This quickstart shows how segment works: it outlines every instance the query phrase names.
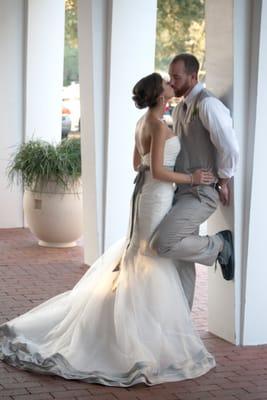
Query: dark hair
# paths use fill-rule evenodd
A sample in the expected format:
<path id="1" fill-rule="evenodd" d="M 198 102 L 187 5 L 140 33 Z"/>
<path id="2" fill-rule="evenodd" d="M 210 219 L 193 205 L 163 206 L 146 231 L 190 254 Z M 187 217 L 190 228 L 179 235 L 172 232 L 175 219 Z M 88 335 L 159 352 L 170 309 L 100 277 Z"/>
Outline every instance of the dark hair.
<path id="1" fill-rule="evenodd" d="M 151 108 L 157 105 L 158 97 L 163 91 L 163 79 L 159 73 L 153 73 L 139 80 L 135 85 L 133 89 L 133 95 L 132 99 L 134 100 L 136 107 L 141 109 L 147 107 Z"/>
<path id="2" fill-rule="evenodd" d="M 184 63 L 186 73 L 189 74 L 195 73 L 198 74 L 199 68 L 199 63 L 196 57 L 191 54 L 187 53 L 181 53 L 183 54 L 176 55 L 171 62 L 170 65 L 177 63 L 175 62 L 183 61 Z"/>

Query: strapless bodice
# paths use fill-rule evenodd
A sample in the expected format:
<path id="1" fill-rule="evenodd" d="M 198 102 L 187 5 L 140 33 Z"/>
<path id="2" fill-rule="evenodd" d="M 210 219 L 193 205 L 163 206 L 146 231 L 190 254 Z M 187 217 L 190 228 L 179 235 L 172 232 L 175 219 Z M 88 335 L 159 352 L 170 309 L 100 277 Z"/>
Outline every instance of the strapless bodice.
<path id="1" fill-rule="evenodd" d="M 165 140 L 164 155 L 164 166 L 170 167 L 174 167 L 176 159 L 177 156 L 180 150 L 180 142 L 178 137 L 177 136 L 173 136 Z M 142 156 L 142 165 L 145 165 L 150 166 L 150 153 L 148 153 Z"/>

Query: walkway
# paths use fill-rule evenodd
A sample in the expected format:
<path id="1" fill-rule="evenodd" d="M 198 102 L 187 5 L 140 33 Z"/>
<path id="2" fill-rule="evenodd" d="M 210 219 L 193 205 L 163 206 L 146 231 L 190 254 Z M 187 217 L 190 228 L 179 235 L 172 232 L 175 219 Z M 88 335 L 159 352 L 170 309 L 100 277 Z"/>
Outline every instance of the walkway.
<path id="1" fill-rule="evenodd" d="M 197 328 L 210 352 L 215 355 L 218 367 L 204 376 L 194 380 L 155 386 L 151 388 L 141 385 L 128 389 L 113 388 L 87 384 L 75 381 L 66 381 L 60 378 L 38 375 L 18 370 L 0 362 L 0 400 L 7 400 L 151 400 L 267 400 L 267 346 L 263 346 L 240 348 L 234 346 L 207 333 L 207 271 L 205 267 L 198 266 L 198 280 L 193 317 Z M 0 323 L 15 317 L 52 296 L 69 289 L 74 285 L 87 269 L 82 263 L 82 248 L 78 247 L 71 249 L 53 249 L 38 247 L 35 240 L 28 230 L 22 229 L 0 230 Z"/>

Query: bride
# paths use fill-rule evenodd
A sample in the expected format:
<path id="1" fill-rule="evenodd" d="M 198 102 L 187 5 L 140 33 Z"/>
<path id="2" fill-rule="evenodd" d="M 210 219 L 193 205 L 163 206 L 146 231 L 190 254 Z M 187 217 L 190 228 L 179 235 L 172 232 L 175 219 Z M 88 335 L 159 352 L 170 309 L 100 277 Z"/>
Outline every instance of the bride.
<path id="1" fill-rule="evenodd" d="M 131 386 L 141 382 L 151 385 L 197 377 L 205 373 L 215 366 L 214 358 L 210 355 L 193 327 L 188 306 L 175 265 L 171 260 L 161 258 L 153 253 L 148 246 L 149 239 L 159 223 L 169 210 L 172 204 L 174 184 L 210 184 L 214 177 L 208 172 L 198 170 L 191 175 L 173 172 L 176 157 L 180 148 L 179 140 L 161 119 L 167 102 L 174 94 L 170 85 L 162 79 L 159 74 L 154 73 L 138 81 L 133 90 L 133 100 L 138 108 L 149 108 L 137 123 L 135 139 L 134 160 L 134 167 L 138 172 L 134 193 L 132 199 L 128 237 L 117 242 L 102 255 L 90 268 L 72 290 L 62 293 L 24 314 L 0 326 L 0 359 L 16 367 L 41 373 L 58 375 L 66 379 L 79 379 L 87 382 L 122 387 Z"/>

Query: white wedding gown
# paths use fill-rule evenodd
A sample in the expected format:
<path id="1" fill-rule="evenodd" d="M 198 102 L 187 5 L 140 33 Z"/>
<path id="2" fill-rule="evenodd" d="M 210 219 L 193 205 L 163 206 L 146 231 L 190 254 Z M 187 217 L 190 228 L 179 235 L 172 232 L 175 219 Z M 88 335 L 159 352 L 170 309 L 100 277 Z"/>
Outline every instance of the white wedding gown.
<path id="1" fill-rule="evenodd" d="M 215 366 L 214 358 L 210 355 L 193 327 L 188 306 L 175 265 L 171 260 L 150 255 L 147 246 L 148 239 L 171 206 L 173 197 L 173 184 L 152 179 L 150 171 L 144 171 L 145 179 L 141 192 L 136 195 L 133 230 L 131 240 L 121 240 L 108 249 L 91 267 L 73 289 L 50 299 L 37 307 L 7 323 L 0 326 L 0 359 L 14 366 L 43 373 L 59 375 L 67 379 L 77 379 L 112 386 L 130 386 L 141 382 L 151 385 L 197 377 L 205 373 Z M 177 136 L 166 140 L 164 159 L 164 164 L 172 169 L 180 146 Z M 143 157 L 143 165 L 149 165 L 149 153 Z M 113 272 L 120 261 L 120 270 Z"/>

